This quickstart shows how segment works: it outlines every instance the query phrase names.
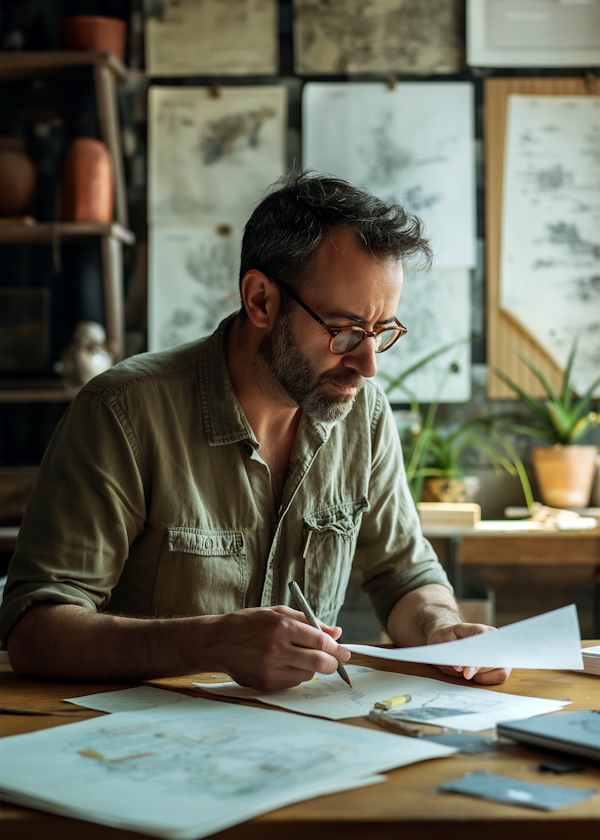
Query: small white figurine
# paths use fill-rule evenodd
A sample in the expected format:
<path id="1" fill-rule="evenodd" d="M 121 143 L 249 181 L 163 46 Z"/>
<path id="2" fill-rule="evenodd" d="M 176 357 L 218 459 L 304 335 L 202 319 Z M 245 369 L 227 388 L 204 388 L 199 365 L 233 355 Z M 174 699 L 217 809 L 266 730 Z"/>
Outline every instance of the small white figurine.
<path id="1" fill-rule="evenodd" d="M 89 321 L 81 321 L 77 325 L 71 342 L 63 352 L 61 359 L 54 367 L 57 372 L 61 374 L 74 385 L 84 385 L 96 376 L 110 368 L 114 363 L 114 359 L 106 344 L 106 333 L 104 327 L 98 323 Z"/>

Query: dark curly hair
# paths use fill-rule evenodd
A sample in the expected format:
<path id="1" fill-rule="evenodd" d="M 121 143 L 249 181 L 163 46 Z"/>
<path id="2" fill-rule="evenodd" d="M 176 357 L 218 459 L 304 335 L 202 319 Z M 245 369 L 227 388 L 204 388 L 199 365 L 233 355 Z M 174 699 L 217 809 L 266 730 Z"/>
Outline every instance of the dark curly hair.
<path id="1" fill-rule="evenodd" d="M 240 271 L 240 281 L 248 270 L 255 269 L 284 282 L 292 288 L 298 288 L 309 275 L 315 251 L 334 227 L 343 225 L 354 229 L 359 242 L 378 259 L 406 260 L 417 257 L 426 268 L 431 265 L 432 253 L 421 219 L 406 212 L 400 204 L 389 204 L 341 179 L 309 172 L 292 171 L 272 185 L 272 190 L 255 209 L 245 228 L 242 245 Z M 246 314 L 243 306 L 240 313 L 243 318 Z"/>

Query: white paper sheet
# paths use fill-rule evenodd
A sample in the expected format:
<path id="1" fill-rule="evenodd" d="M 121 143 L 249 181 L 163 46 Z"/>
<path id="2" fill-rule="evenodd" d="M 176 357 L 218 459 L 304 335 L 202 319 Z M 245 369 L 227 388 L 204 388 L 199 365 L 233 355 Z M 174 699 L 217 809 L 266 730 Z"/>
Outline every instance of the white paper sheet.
<path id="1" fill-rule="evenodd" d="M 238 289 L 242 228 L 238 227 L 187 226 L 183 227 L 151 226 L 149 230 L 148 331 L 148 349 L 152 351 L 165 349 L 209 335 L 214 331 L 223 318 L 240 308 L 240 299 Z"/>
<path id="2" fill-rule="evenodd" d="M 494 632 L 489 632 L 447 643 L 409 648 L 384 649 L 366 645 L 350 644 L 343 645 L 350 651 L 389 660 L 457 666 L 457 665 L 494 668 L 577 669 L 583 668 L 580 630 L 575 606 L 571 605 L 557 610 L 503 627 Z"/>
<path id="3" fill-rule="evenodd" d="M 475 171 L 473 109 L 473 86 L 466 82 L 420 83 L 401 82 L 392 91 L 382 83 L 317 83 L 306 84 L 303 94 L 303 166 L 347 179 L 385 200 L 400 201 L 424 219 L 434 250 L 436 268 L 472 268 L 475 264 Z"/>
<path id="4" fill-rule="evenodd" d="M 502 721 L 525 718 L 560 710 L 567 702 L 524 697 L 467 686 L 455 686 L 438 680 L 379 671 L 361 666 L 346 665 L 352 684 L 351 690 L 337 674 L 329 675 L 316 674 L 315 679 L 281 692 L 260 692 L 231 683 L 209 684 L 193 683 L 209 693 L 227 697 L 254 699 L 292 711 L 338 720 L 368 714 L 376 703 L 397 695 L 410 695 L 412 700 L 395 713 L 399 718 L 471 731 L 479 731 L 492 728 Z"/>
<path id="5" fill-rule="evenodd" d="M 0 794 L 5 800 L 165 838 L 188 840 L 204 837 L 272 809 L 315 796 L 372 782 L 374 774 L 412 762 L 448 755 L 455 751 L 443 746 L 373 730 L 238 705 L 191 699 L 184 703 L 143 712 L 127 712 L 0 740 Z"/>
<path id="6" fill-rule="evenodd" d="M 561 368 L 565 368 L 573 339 L 578 337 L 579 347 L 572 373 L 574 388 L 581 394 L 598 377 L 600 370 L 600 152 L 600 96 L 533 96 L 511 95 L 508 101 L 504 175 L 501 255 L 500 306 L 519 322 Z M 600 385 L 595 392 L 600 397 Z"/>
<path id="7" fill-rule="evenodd" d="M 160 689 L 151 686 L 143 685 L 132 688 L 94 694 L 76 698 L 64 698 L 66 702 L 90 709 L 109 713 L 130 712 L 138 712 L 163 706 L 176 704 L 195 699 L 175 691 Z"/>
<path id="8" fill-rule="evenodd" d="M 287 89 L 283 86 L 241 87 L 226 86 L 219 88 L 216 96 L 209 87 L 160 87 L 149 88 L 149 161 L 148 204 L 149 221 L 153 224 L 177 224 L 244 225 L 267 187 L 283 174 L 285 167 L 285 131 L 287 112 Z"/>
<path id="9" fill-rule="evenodd" d="M 436 350 L 461 338 L 468 340 L 471 334 L 471 297 L 470 272 L 465 269 L 435 270 L 428 275 L 405 275 L 397 317 L 409 331 L 390 350 L 378 356 L 378 380 L 386 392 L 390 402 L 408 403 L 409 397 L 399 388 L 390 388 L 390 383 L 410 367 Z M 405 385 L 419 401 L 428 403 L 438 400 L 445 403 L 466 402 L 471 398 L 471 345 L 466 343 L 429 362 L 405 380 Z M 456 363 L 456 370 L 447 375 L 451 363 Z"/>

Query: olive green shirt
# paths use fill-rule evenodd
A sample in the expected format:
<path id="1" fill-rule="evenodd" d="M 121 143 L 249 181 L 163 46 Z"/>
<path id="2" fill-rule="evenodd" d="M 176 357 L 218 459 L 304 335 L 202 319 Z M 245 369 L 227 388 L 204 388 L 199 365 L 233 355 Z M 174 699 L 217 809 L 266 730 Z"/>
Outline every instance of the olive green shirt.
<path id="1" fill-rule="evenodd" d="M 89 382 L 70 405 L 45 454 L 10 566 L 0 617 L 0 638 L 5 642 L 14 623 L 33 603 L 48 601 L 140 617 L 222 614 L 249 607 L 291 604 L 288 581 L 297 580 L 319 618 L 333 624 L 342 604 L 357 547 L 364 553 L 363 585 L 383 626 L 396 602 L 408 592 L 430 582 L 450 586 L 430 544 L 424 539 L 408 488 L 397 433 L 386 397 L 377 385 L 368 380 L 346 419 L 334 424 L 319 423 L 303 414 L 294 443 L 280 509 L 275 510 L 268 465 L 260 458 L 260 446 L 235 396 L 225 362 L 226 319 L 211 337 L 162 352 L 135 356 Z M 306 562 L 301 555 L 308 530 L 313 532 Z"/>

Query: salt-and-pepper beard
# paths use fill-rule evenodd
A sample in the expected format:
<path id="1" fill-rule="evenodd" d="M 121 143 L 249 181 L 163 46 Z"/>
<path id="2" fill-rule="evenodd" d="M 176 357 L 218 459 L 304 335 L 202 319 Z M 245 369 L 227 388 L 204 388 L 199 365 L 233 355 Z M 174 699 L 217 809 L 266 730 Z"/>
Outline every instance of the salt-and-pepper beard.
<path id="1" fill-rule="evenodd" d="M 333 423 L 343 419 L 350 411 L 354 403 L 356 395 L 328 396 L 318 387 L 329 381 L 340 386 L 355 387 L 359 392 L 364 385 L 364 377 L 354 371 L 348 371 L 346 375 L 332 371 L 327 371 L 321 374 L 315 374 L 311 364 L 294 338 L 291 319 L 288 311 L 279 311 L 272 332 L 263 338 L 259 346 L 255 371 L 257 384 L 263 396 L 276 403 L 299 407 L 315 420 L 328 423 Z"/>

